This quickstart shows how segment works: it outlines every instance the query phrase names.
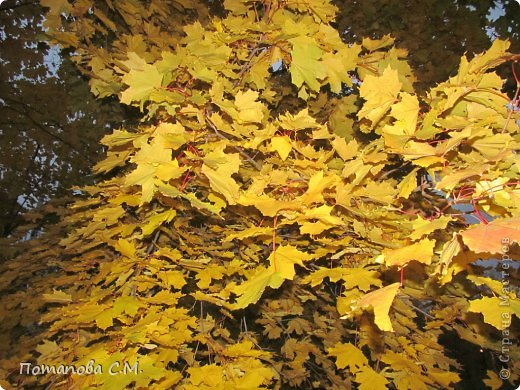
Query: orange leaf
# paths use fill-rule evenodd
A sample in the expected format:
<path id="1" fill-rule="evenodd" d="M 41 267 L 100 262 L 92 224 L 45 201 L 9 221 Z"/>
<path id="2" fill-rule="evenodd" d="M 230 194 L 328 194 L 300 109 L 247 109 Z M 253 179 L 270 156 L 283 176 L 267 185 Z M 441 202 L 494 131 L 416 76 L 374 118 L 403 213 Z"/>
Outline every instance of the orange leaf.
<path id="1" fill-rule="evenodd" d="M 520 217 L 514 217 L 512 218 L 506 218 L 495 220 L 487 224 L 482 224 L 460 233 L 464 242 L 470 249 L 476 253 L 486 252 L 493 253 L 500 253 L 503 251 L 503 247 L 514 241 L 520 241 Z"/>

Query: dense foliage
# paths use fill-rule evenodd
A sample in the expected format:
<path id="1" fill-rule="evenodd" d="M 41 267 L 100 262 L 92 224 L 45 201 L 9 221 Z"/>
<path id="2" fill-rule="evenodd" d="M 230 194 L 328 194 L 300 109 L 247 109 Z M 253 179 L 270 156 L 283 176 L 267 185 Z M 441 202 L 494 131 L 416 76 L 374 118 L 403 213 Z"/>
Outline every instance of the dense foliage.
<path id="1" fill-rule="evenodd" d="M 195 2 L 82 1 L 46 0 L 49 35 L 74 52 L 76 64 L 89 76 L 92 92 L 99 97 L 115 96 L 142 111 L 142 123 L 136 128 L 120 128 L 102 139 L 108 154 L 96 167 L 98 184 L 82 188 L 83 197 L 67 206 L 50 204 L 48 212 L 62 217 L 39 241 L 29 243 L 25 252 L 2 266 L 2 313 L 9 313 L 2 325 L 1 385 L 122 389 L 126 387 L 196 389 L 318 388 L 403 389 L 448 388 L 460 383 L 498 388 L 519 382 L 519 351 L 504 341 L 515 340 L 520 304 L 516 296 L 514 258 L 518 256 L 520 214 L 518 95 L 512 99 L 502 92 L 503 81 L 493 68 L 519 59 L 508 52 L 509 42 L 498 40 L 484 53 L 460 60 L 457 74 L 423 94 L 416 93 L 406 51 L 395 46 L 392 37 L 346 44 L 331 25 L 337 8 L 325 1 L 292 2 L 226 0 L 222 17 L 208 17 L 207 7 Z M 443 338 L 474 346 L 489 361 L 488 370 L 465 378 L 468 363 L 456 358 Z M 105 369 L 93 375 L 20 374 L 20 364 L 86 366 L 91 360 Z M 115 362 L 139 363 L 140 373 L 111 376 L 107 368 Z M 499 274 L 488 272 L 494 263 Z"/>
<path id="2" fill-rule="evenodd" d="M 47 45 L 43 24 L 45 11 L 38 1 L 6 0 L 0 4 L 0 78 L 2 82 L 0 92 L 0 237 L 7 237 L 23 222 L 23 212 L 36 207 L 56 196 L 63 196 L 71 186 L 91 182 L 90 169 L 103 153 L 98 140 L 118 125 L 133 126 L 136 111 L 128 106 L 120 105 L 117 98 L 97 100 L 91 95 L 85 80 L 70 62 L 67 51 L 60 53 L 57 47 Z M 352 0 L 343 2 L 335 1 L 339 9 L 335 26 L 343 39 L 352 42 L 367 37 L 379 39 L 389 33 L 395 38 L 397 47 L 408 49 L 407 59 L 417 79 L 414 89 L 421 91 L 453 74 L 460 56 L 466 52 L 475 53 L 488 49 L 493 37 L 511 40 L 510 52 L 520 52 L 520 4 L 515 0 L 457 0 L 398 2 L 383 0 L 360 1 Z M 224 10 L 222 2 L 206 1 L 204 7 L 199 6 L 199 15 L 223 15 Z M 511 92 L 515 87 L 510 65 L 497 68 L 497 73 L 506 80 L 505 90 Z M 8 257 L 10 253 L 0 238 L 0 258 Z M 117 30 L 123 29 L 115 19 Z M 105 39 L 98 34 L 98 42 Z"/>

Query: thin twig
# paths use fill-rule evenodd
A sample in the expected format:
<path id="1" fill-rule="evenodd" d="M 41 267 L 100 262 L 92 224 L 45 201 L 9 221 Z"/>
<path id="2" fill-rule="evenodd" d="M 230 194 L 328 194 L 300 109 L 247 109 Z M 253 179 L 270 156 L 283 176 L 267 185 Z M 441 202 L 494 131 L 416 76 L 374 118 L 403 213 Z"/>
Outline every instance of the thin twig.
<path id="1" fill-rule="evenodd" d="M 146 251 L 146 255 L 152 254 L 151 253 L 160 235 L 161 231 L 162 230 L 157 230 L 157 231 L 152 241 L 149 245 Z"/>
<path id="2" fill-rule="evenodd" d="M 515 94 L 510 104 L 512 105 L 511 109 L 509 109 L 508 116 L 506 119 L 503 129 L 502 128 L 502 133 L 504 133 L 506 132 L 513 113 L 515 109 L 514 105 L 517 104 L 520 90 L 520 85 L 518 85 L 516 89 Z"/>
<path id="3" fill-rule="evenodd" d="M 437 319 L 436 318 L 422 309 L 414 305 L 411 301 L 412 300 L 408 300 L 408 304 L 417 311 L 424 315 L 425 316 L 433 320 Z M 401 291 L 401 294 L 405 295 L 410 298 L 412 297 L 408 294 Z"/>
<path id="4" fill-rule="evenodd" d="M 236 88 L 241 82 L 246 72 L 251 68 L 253 59 L 256 54 L 264 48 L 262 47 L 254 47 L 256 48 L 252 49 L 250 54 L 246 61 L 246 63 L 241 69 L 236 80 L 233 85 L 233 88 Z"/>
<path id="5" fill-rule="evenodd" d="M 259 171 L 261 171 L 262 167 L 245 152 L 241 149 L 233 145 L 229 145 L 239 153 L 248 161 Z M 228 138 L 221 133 L 219 131 L 210 119 L 206 116 L 206 120 L 208 124 L 218 137 L 225 140 L 230 141 Z"/>

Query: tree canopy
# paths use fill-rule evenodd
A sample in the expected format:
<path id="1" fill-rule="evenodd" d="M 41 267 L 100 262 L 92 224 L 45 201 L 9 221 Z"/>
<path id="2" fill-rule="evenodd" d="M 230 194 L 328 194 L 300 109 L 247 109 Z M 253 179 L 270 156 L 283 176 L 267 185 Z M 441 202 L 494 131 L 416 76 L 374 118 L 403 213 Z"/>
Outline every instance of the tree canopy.
<path id="1" fill-rule="evenodd" d="M 140 124 L 121 127 L 101 138 L 107 155 L 95 165 L 96 182 L 78 189 L 74 201 L 46 206 L 59 218 L 41 238 L 24 243 L 24 252 L 1 265 L 2 312 L 9 315 L 1 325 L 1 385 L 98 388 L 256 389 L 260 388 L 419 389 L 465 386 L 511 387 L 520 377 L 518 350 L 506 343 L 516 338 L 520 308 L 516 292 L 517 275 L 512 260 L 517 259 L 520 219 L 518 69 L 513 74 L 517 95 L 508 97 L 496 68 L 505 64 L 513 69 L 520 56 L 510 52 L 510 42 L 498 39 L 482 53 L 461 56 L 455 74 L 430 88 L 416 88 L 417 77 L 407 61 L 408 54 L 390 35 L 348 41 L 335 24 L 338 7 L 327 1 L 268 1 L 226 0 L 221 8 L 211 2 L 103 1 L 42 0 L 48 9 L 44 25 L 50 38 L 70 52 L 72 60 L 85 76 L 95 97 L 116 99 L 140 112 Z M 464 361 L 453 349 L 453 342 L 479 352 L 479 363 Z M 112 376 L 111 367 L 138 366 L 138 371 Z"/>
<path id="2" fill-rule="evenodd" d="M 79 72 L 72 67 L 67 53 L 61 56 L 56 47 L 49 48 L 45 40 L 42 6 L 37 1 L 7 0 L 0 6 L 2 30 L 1 42 L 3 63 L 2 126 L 3 133 L 0 138 L 2 171 L 1 179 L 0 230 L 2 236 L 8 236 L 23 221 L 22 213 L 41 204 L 53 197 L 65 194 L 72 185 L 79 185 L 93 178 L 89 174 L 90 167 L 99 157 L 102 149 L 97 141 L 105 134 L 122 122 L 128 123 L 135 118 L 130 111 L 122 112 L 116 100 L 104 100 L 102 104 L 91 97 Z M 408 60 L 417 78 L 415 89 L 424 89 L 445 79 L 455 71 L 459 57 L 465 52 L 476 53 L 488 48 L 492 39 L 496 37 L 511 39 L 513 53 L 520 50 L 518 37 L 520 7 L 515 0 L 475 1 L 400 2 L 368 1 L 337 2 L 338 14 L 335 24 L 342 38 L 349 42 L 361 41 L 363 37 L 381 38 L 388 33 L 396 38 L 397 45 L 409 51 Z M 219 2 L 207 2 L 198 6 L 196 15 L 202 22 L 210 15 L 222 15 L 225 7 Z M 515 87 L 510 66 L 498 68 L 498 73 L 507 80 L 506 89 L 514 91 Z"/>

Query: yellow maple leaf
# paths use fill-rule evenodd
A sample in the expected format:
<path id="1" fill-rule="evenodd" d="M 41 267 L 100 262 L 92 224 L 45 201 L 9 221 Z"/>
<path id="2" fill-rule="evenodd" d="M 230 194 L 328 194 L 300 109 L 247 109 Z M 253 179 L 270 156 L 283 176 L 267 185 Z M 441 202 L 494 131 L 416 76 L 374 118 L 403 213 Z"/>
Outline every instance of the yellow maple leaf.
<path id="1" fill-rule="evenodd" d="M 258 227 L 254 226 L 249 228 L 248 228 L 236 233 L 231 233 L 226 235 L 222 242 L 229 242 L 233 240 L 233 239 L 237 239 L 241 240 L 245 238 L 251 237 L 266 236 L 272 236 L 272 227 Z"/>
<path id="2" fill-rule="evenodd" d="M 383 331 L 394 331 L 388 313 L 397 292 L 400 286 L 400 283 L 395 283 L 369 293 L 357 300 L 354 304 L 355 307 L 360 308 L 372 307 L 374 312 L 374 323 Z"/>
<path id="3" fill-rule="evenodd" d="M 335 283 L 340 280 L 344 280 L 346 289 L 351 289 L 356 287 L 363 291 L 368 291 L 372 285 L 380 286 L 382 282 L 379 278 L 379 274 L 375 271 L 372 271 L 361 268 L 329 268 L 321 267 L 303 279 L 303 283 L 309 283 L 313 287 L 319 284 L 327 277 L 330 281 Z"/>
<path id="4" fill-rule="evenodd" d="M 175 160 L 159 164 L 156 167 L 155 173 L 155 177 L 167 183 L 169 180 L 180 178 L 185 171 L 186 173 L 187 167 L 180 167 L 177 160 Z M 159 184 L 156 180 L 154 184 L 156 188 Z"/>
<path id="5" fill-rule="evenodd" d="M 442 249 L 440 253 L 440 258 L 439 263 L 436 270 L 436 274 L 440 274 L 442 277 L 440 280 L 441 284 L 449 283 L 452 279 L 453 274 L 461 271 L 465 268 L 455 265 L 455 269 L 451 266 L 452 260 L 461 250 L 462 246 L 458 239 L 457 235 L 453 232 L 453 237 L 449 241 L 445 242 Z"/>
<path id="6" fill-rule="evenodd" d="M 45 302 L 62 303 L 67 303 L 72 302 L 72 297 L 71 295 L 59 290 L 54 289 L 52 294 L 44 294 L 42 295 Z"/>
<path id="7" fill-rule="evenodd" d="M 271 140 L 271 148 L 272 150 L 277 152 L 282 160 L 285 161 L 287 158 L 292 149 L 291 141 L 290 141 L 289 137 L 285 136 L 276 136 L 278 137 L 273 137 Z"/>
<path id="8" fill-rule="evenodd" d="M 170 222 L 176 215 L 176 210 L 168 210 L 161 213 L 154 213 L 147 221 L 147 223 L 141 226 L 143 237 L 147 236 L 151 234 L 160 226 L 164 223 Z"/>
<path id="9" fill-rule="evenodd" d="M 173 270 L 167 270 L 165 271 L 160 271 L 157 275 L 168 287 L 172 286 L 176 289 L 180 290 L 183 286 L 187 284 L 183 271 Z"/>
<path id="10" fill-rule="evenodd" d="M 147 136 L 137 132 L 129 132 L 125 130 L 115 130 L 110 134 L 105 135 L 100 141 L 103 145 L 110 146 L 122 146 L 134 141 L 139 138 Z"/>
<path id="11" fill-rule="evenodd" d="M 368 360 L 360 349 L 350 343 L 336 343 L 333 347 L 328 349 L 328 355 L 336 357 L 336 366 L 341 369 L 348 367 L 351 372 L 355 373 L 360 370 L 360 368 L 368 364 Z"/>
<path id="12" fill-rule="evenodd" d="M 304 211 L 302 218 L 307 219 L 317 220 L 327 225 L 332 226 L 345 225 L 341 218 L 331 215 L 333 207 L 326 205 L 321 205 L 321 206 L 308 209 Z"/>
<path id="13" fill-rule="evenodd" d="M 486 379 L 483 380 L 484 384 L 491 389 L 496 390 L 501 389 L 504 383 L 502 379 L 493 371 L 491 370 L 487 370 L 487 375 Z"/>
<path id="14" fill-rule="evenodd" d="M 240 158 L 238 153 L 225 153 L 224 150 L 228 143 L 224 141 L 215 145 L 214 149 L 205 156 L 203 165 L 201 171 L 209 179 L 211 188 L 217 193 L 223 195 L 226 200 L 229 204 L 235 204 L 239 198 L 239 185 L 231 176 L 239 171 L 240 163 Z M 193 201 L 197 201 L 194 197 Z"/>
<path id="15" fill-rule="evenodd" d="M 445 175 L 441 180 L 437 182 L 435 188 L 442 191 L 446 192 L 450 192 L 463 180 L 473 176 L 480 177 L 487 168 L 487 166 L 483 164 L 478 164 L 480 165 L 475 165 L 468 168 L 459 170 L 453 173 Z"/>
<path id="16" fill-rule="evenodd" d="M 236 389 L 258 389 L 267 388 L 264 385 L 268 384 L 277 374 L 273 369 L 265 366 L 258 360 L 248 359 L 246 363 L 242 365 L 244 371 L 244 375 L 240 377 L 233 378 L 234 384 Z"/>
<path id="17" fill-rule="evenodd" d="M 302 223 L 301 224 L 299 229 L 301 234 L 308 234 L 312 236 L 320 234 L 326 230 L 330 229 L 334 226 L 333 225 L 327 224 L 320 221 L 314 222 L 310 222 L 306 221 Z"/>
<path id="18" fill-rule="evenodd" d="M 274 199 L 264 194 L 260 195 L 256 195 L 249 193 L 244 193 L 240 195 L 238 203 L 247 206 L 251 205 L 255 207 L 265 216 L 273 217 L 278 214 L 282 210 L 297 210 L 301 208 L 301 203 L 297 200 L 291 200 L 287 201 Z"/>
<path id="19" fill-rule="evenodd" d="M 402 179 L 398 186 L 399 193 L 398 196 L 407 199 L 411 194 L 416 187 L 417 189 L 417 173 L 419 169 L 420 168 L 415 168 L 408 174 Z"/>
<path id="20" fill-rule="evenodd" d="M 365 99 L 365 103 L 357 115 L 359 119 L 366 118 L 370 120 L 371 124 L 370 128 L 374 128 L 375 126 L 388 110 L 395 102 L 401 88 L 402 84 L 399 80 L 399 76 L 397 71 L 388 66 L 381 76 L 377 76 L 367 75 L 360 88 L 360 96 Z"/>
<path id="21" fill-rule="evenodd" d="M 383 262 L 389 266 L 397 266 L 401 267 L 413 260 L 426 264 L 430 264 L 436 240 L 424 239 L 419 242 L 396 249 L 385 249 L 381 255 L 376 258 L 376 262 Z"/>
<path id="22" fill-rule="evenodd" d="M 262 267 L 258 267 L 254 275 L 249 279 L 240 285 L 230 288 L 231 292 L 239 296 L 234 304 L 230 305 L 234 309 L 241 309 L 257 302 L 260 298 L 265 290 L 266 287 L 269 286 L 276 289 L 283 283 L 284 279 L 279 272 L 276 272 L 272 266 L 268 268 Z"/>
<path id="23" fill-rule="evenodd" d="M 125 177 L 125 186 L 140 185 L 142 189 L 141 204 L 151 201 L 158 185 L 161 182 L 155 179 L 158 178 L 166 181 L 178 178 L 186 171 L 186 167 L 179 167 L 177 160 L 172 160 L 172 149 L 166 148 L 161 137 L 156 137 L 150 144 L 146 143 L 142 143 L 140 150 L 132 158 L 132 162 L 137 163 L 137 168 Z"/>
<path id="24" fill-rule="evenodd" d="M 419 111 L 419 102 L 416 96 L 403 92 L 401 94 L 401 101 L 391 106 L 391 115 L 397 120 L 393 123 L 393 127 L 397 128 L 401 133 L 403 135 L 408 135 L 410 136 L 414 134 L 416 130 Z"/>
<path id="25" fill-rule="evenodd" d="M 430 377 L 438 383 L 444 388 L 452 388 L 453 386 L 452 384 L 460 381 L 460 378 L 458 374 L 454 372 L 448 372 L 443 370 L 437 369 L 432 367 L 428 369 L 428 376 Z"/>
<path id="26" fill-rule="evenodd" d="M 117 375 L 117 377 L 121 377 L 128 376 L 127 382 L 135 381 L 135 386 L 139 388 L 150 388 L 150 382 L 153 381 L 157 382 L 167 374 L 168 370 L 156 360 L 156 357 L 151 355 L 139 355 L 138 364 L 139 369 L 138 372 L 133 371 L 131 372 L 127 372 L 126 375 Z M 132 356 L 133 359 L 126 357 L 125 361 L 135 362 L 135 357 Z M 127 388 L 127 386 L 117 387 L 120 388 Z"/>
<path id="27" fill-rule="evenodd" d="M 197 272 L 197 287 L 201 289 L 205 289 L 209 288 L 212 280 L 218 280 L 222 279 L 225 271 L 225 267 L 221 266 L 213 265 L 215 266 L 210 266 L 203 269 Z"/>
<path id="28" fill-rule="evenodd" d="M 331 143 L 335 150 L 341 158 L 345 161 L 347 161 L 355 157 L 359 152 L 359 145 L 355 139 L 350 140 L 348 144 L 343 137 L 335 137 Z"/>
<path id="29" fill-rule="evenodd" d="M 470 62 L 468 67 L 468 71 L 472 73 L 482 73 L 491 67 L 495 66 L 499 64 L 503 61 L 502 59 L 507 55 L 507 50 L 511 44 L 508 40 L 495 39 L 497 40 L 494 40 L 490 49 L 480 54 L 475 56 Z"/>
<path id="30" fill-rule="evenodd" d="M 128 73 L 123 76 L 122 81 L 129 87 L 121 93 L 121 102 L 125 104 L 130 104 L 135 101 L 140 102 L 141 108 L 143 107 L 144 102 L 150 95 L 153 90 L 161 87 L 163 79 L 163 74 L 159 72 L 156 66 L 148 64 L 143 60 L 138 69 L 131 69 Z"/>
<path id="31" fill-rule="evenodd" d="M 156 128 L 154 132 L 158 141 L 162 146 L 164 148 L 173 149 L 177 149 L 184 145 L 189 141 L 190 137 L 188 133 L 183 126 L 179 123 L 161 122 Z"/>
<path id="32" fill-rule="evenodd" d="M 113 321 L 114 315 L 112 311 L 113 310 L 103 310 L 101 313 L 96 316 L 95 320 L 96 324 L 100 329 L 105 330 L 110 327 L 113 326 Z"/>
<path id="33" fill-rule="evenodd" d="M 149 164 L 140 164 L 133 172 L 126 176 L 125 183 L 126 186 L 139 185 L 141 186 L 141 204 L 151 201 L 155 192 L 156 188 L 155 183 L 155 175 L 157 170 L 156 166 Z"/>
<path id="34" fill-rule="evenodd" d="M 40 355 L 38 358 L 39 361 L 49 360 L 52 358 L 61 351 L 61 349 L 56 342 L 47 340 L 43 340 L 43 344 L 39 344 L 35 349 Z"/>
<path id="35" fill-rule="evenodd" d="M 253 349 L 254 345 L 250 340 L 244 340 L 244 341 L 234 344 L 227 346 L 223 352 L 221 353 L 225 356 L 234 358 L 241 357 L 268 357 L 272 354 L 266 351 Z"/>
<path id="36" fill-rule="evenodd" d="M 203 165 L 201 171 L 209 179 L 211 188 L 216 192 L 223 195 L 228 203 L 232 205 L 236 204 L 240 196 L 239 191 L 240 188 L 236 181 L 231 177 L 231 173 L 226 168 L 215 170 L 204 164 Z"/>
<path id="37" fill-rule="evenodd" d="M 125 313 L 131 316 L 135 315 L 141 306 L 140 302 L 133 296 L 120 296 L 114 301 L 113 306 L 113 311 L 114 317 L 119 315 Z"/>
<path id="38" fill-rule="evenodd" d="M 270 263 L 272 268 L 277 271 L 282 278 L 285 279 L 293 280 L 295 274 L 294 265 L 297 264 L 304 267 L 303 261 L 307 261 L 313 258 L 311 254 L 303 252 L 291 245 L 284 245 L 276 248 L 276 250 L 272 252 L 269 257 Z"/>
<path id="39" fill-rule="evenodd" d="M 394 372 L 392 374 L 393 382 L 397 389 L 409 389 L 426 390 L 433 384 L 432 379 L 422 373 L 422 371 L 420 363 L 410 358 L 404 353 L 398 354 L 388 350 L 380 359 L 390 367 L 386 369 Z"/>
<path id="40" fill-rule="evenodd" d="M 213 194 L 208 194 L 208 200 L 214 203 L 206 202 L 202 201 L 197 198 L 196 195 L 190 192 L 186 194 L 180 194 L 181 197 L 189 201 L 192 206 L 198 209 L 203 209 L 211 212 L 220 217 L 219 213 L 226 205 L 226 201 L 217 196 Z M 159 185 L 159 191 L 161 188 Z"/>
<path id="41" fill-rule="evenodd" d="M 375 371 L 368 365 L 363 367 L 356 373 L 355 378 L 355 382 L 359 383 L 358 390 L 386 390 L 387 388 L 388 381 L 382 374 Z"/>
<path id="42" fill-rule="evenodd" d="M 300 111 L 294 115 L 289 112 L 279 117 L 278 121 L 281 127 L 286 130 L 293 130 L 295 131 L 305 129 L 315 128 L 319 128 L 320 126 L 313 117 L 309 115 L 308 108 L 305 108 Z"/>
<path id="43" fill-rule="evenodd" d="M 238 113 L 236 120 L 240 124 L 253 123 L 261 123 L 263 119 L 265 107 L 262 103 L 255 101 L 258 99 L 259 93 L 255 91 L 249 90 L 245 92 L 240 91 L 236 94 L 235 99 L 235 105 L 237 109 Z"/>
<path id="44" fill-rule="evenodd" d="M 394 43 L 395 39 L 393 38 L 388 34 L 386 35 L 385 35 L 380 39 L 363 38 L 362 42 L 362 46 L 366 48 L 366 49 L 370 51 L 374 51 L 391 45 Z"/>
<path id="45" fill-rule="evenodd" d="M 114 246 L 114 248 L 124 256 L 131 258 L 135 257 L 137 249 L 136 248 L 134 242 L 121 238 L 118 241 Z"/>
<path id="46" fill-rule="evenodd" d="M 314 39 L 306 36 L 300 36 L 291 40 L 292 45 L 291 58 L 292 58 L 289 70 L 291 74 L 293 84 L 300 88 L 304 82 L 305 82 L 310 89 L 314 91 L 318 91 L 322 84 L 317 80 L 323 80 L 327 74 L 325 68 L 321 62 L 319 61 L 322 56 L 322 51 L 318 46 Z"/>
<path id="47" fill-rule="evenodd" d="M 345 286 L 347 289 L 358 288 L 362 291 L 368 291 L 370 288 L 370 286 L 381 286 L 382 283 L 379 275 L 377 271 L 372 271 L 362 268 L 348 268 L 342 278 L 345 282 Z"/>
<path id="48" fill-rule="evenodd" d="M 41 6 L 50 8 L 50 13 L 59 15 L 63 12 L 64 13 L 69 14 L 72 9 L 72 5 L 66 0 L 41 0 Z"/>
<path id="49" fill-rule="evenodd" d="M 481 276 L 473 275 L 469 275 L 466 277 L 478 286 L 486 285 L 486 286 L 497 295 L 503 295 L 503 298 L 505 298 L 505 291 L 503 291 L 504 286 L 502 282 L 494 279 Z M 515 296 L 513 291 L 512 297 Z"/>
<path id="50" fill-rule="evenodd" d="M 323 191 L 327 189 L 332 189 L 340 180 L 338 176 L 334 174 L 330 174 L 324 177 L 324 172 L 321 170 L 310 178 L 308 183 L 308 187 L 305 193 L 298 198 L 304 205 L 310 205 L 313 203 L 320 203 L 324 202 Z"/>
<path id="51" fill-rule="evenodd" d="M 511 323 L 513 315 L 520 319 L 520 299 L 514 299 L 510 297 L 504 297 L 486 297 L 470 301 L 468 311 L 482 314 L 485 322 L 493 326 L 499 330 L 509 327 Z"/>
<path id="52" fill-rule="evenodd" d="M 94 169 L 95 173 L 106 173 L 110 171 L 116 167 L 124 165 L 130 155 L 131 151 L 113 152 L 108 151 L 106 158 L 101 161 L 95 164 Z"/>
<path id="53" fill-rule="evenodd" d="M 442 216 L 432 221 L 425 219 L 420 216 L 418 216 L 416 220 L 412 221 L 411 225 L 413 230 L 413 232 L 409 235 L 409 239 L 416 240 L 424 236 L 429 234 L 434 231 L 440 229 L 445 229 L 448 223 L 454 219 L 448 216 Z"/>
<path id="54" fill-rule="evenodd" d="M 352 82 L 348 73 L 349 69 L 347 68 L 347 64 L 342 57 L 342 54 L 338 53 L 326 52 L 323 56 L 322 62 L 327 72 L 327 77 L 326 79 L 330 85 L 331 90 L 335 93 L 340 93 L 342 88 L 343 83 L 347 84 L 351 84 Z"/>
<path id="55" fill-rule="evenodd" d="M 305 2 L 295 1 L 289 1 L 286 6 L 290 9 L 296 9 L 303 13 L 307 13 L 313 16 L 316 22 L 321 22 L 327 24 L 331 22 L 335 19 L 338 8 L 329 0 L 306 0 Z"/>

